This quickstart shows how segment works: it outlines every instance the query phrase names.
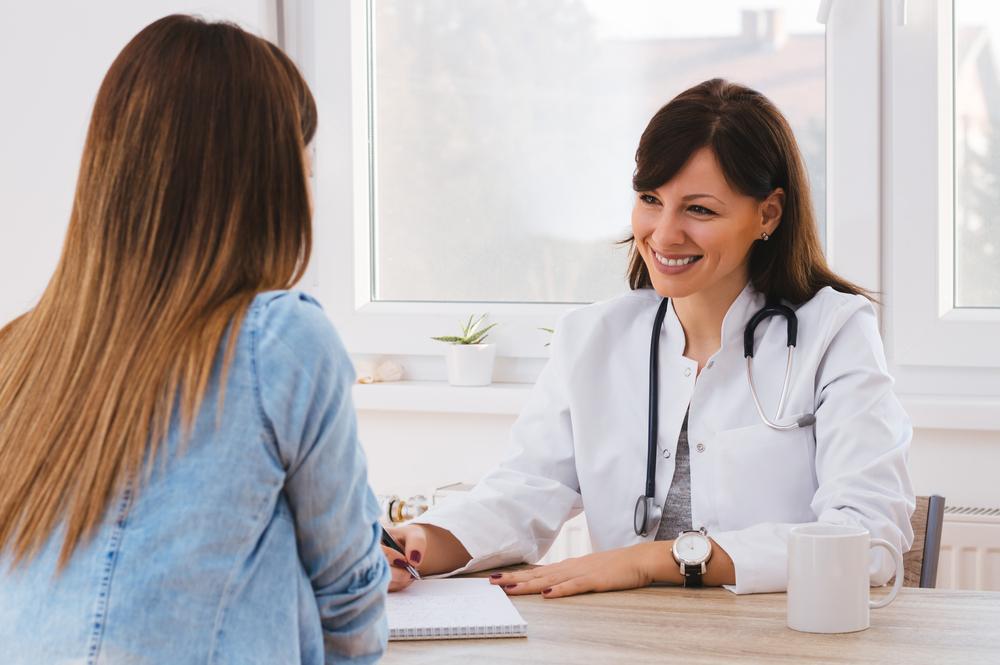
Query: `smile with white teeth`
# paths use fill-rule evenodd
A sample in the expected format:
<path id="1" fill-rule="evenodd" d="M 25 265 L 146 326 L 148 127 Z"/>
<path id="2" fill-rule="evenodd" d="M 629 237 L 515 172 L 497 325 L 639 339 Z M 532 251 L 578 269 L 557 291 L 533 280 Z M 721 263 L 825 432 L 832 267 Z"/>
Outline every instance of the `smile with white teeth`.
<path id="1" fill-rule="evenodd" d="M 698 256 L 689 256 L 682 259 L 672 259 L 666 258 L 655 252 L 654 255 L 656 257 L 657 261 L 666 266 L 681 266 L 689 264 L 702 257 Z"/>

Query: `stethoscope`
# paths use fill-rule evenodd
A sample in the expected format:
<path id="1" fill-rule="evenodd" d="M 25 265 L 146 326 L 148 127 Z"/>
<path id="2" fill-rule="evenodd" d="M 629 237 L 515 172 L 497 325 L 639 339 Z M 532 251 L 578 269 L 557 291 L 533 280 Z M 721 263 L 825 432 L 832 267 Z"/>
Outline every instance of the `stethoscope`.
<path id="1" fill-rule="evenodd" d="M 815 414 L 806 414 L 789 424 L 780 424 L 775 421 L 780 419 L 785 404 L 797 335 L 797 316 L 791 308 L 774 302 L 769 302 L 750 319 L 744 331 L 744 353 L 746 360 L 746 370 L 751 394 L 761 420 L 768 426 L 776 430 L 787 430 L 810 426 L 815 423 Z M 787 321 L 787 349 L 786 368 L 779 403 L 773 421 L 765 414 L 758 396 L 752 372 L 755 330 L 761 322 L 772 316 L 783 316 Z M 660 334 L 669 299 L 663 298 L 657 310 L 654 321 L 649 360 L 648 423 L 648 438 L 645 493 L 637 499 L 634 515 L 634 529 L 637 536 L 645 536 L 658 527 L 661 517 L 662 507 L 655 502 L 655 485 L 656 453 L 658 430 L 658 363 Z"/>

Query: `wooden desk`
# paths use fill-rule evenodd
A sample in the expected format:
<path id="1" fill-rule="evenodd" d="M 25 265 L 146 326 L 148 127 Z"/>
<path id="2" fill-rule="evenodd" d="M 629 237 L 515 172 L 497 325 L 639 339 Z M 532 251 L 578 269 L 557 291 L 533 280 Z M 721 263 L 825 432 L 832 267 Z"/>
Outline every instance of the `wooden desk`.
<path id="1" fill-rule="evenodd" d="M 547 600 L 536 595 L 511 598 L 528 624 L 528 637 L 487 640 L 448 640 L 390 643 L 383 662 L 387 665 L 418 663 L 477 665 L 516 663 L 581 665 L 587 663 L 878 663 L 951 663 L 1000 665 L 1000 592 L 974 592 L 903 588 L 892 605 L 872 612 L 872 627 L 859 633 L 828 635 L 798 633 L 786 627 L 786 600 L 784 594 L 738 596 L 721 589 L 687 590 L 675 587 L 658 587 Z"/>

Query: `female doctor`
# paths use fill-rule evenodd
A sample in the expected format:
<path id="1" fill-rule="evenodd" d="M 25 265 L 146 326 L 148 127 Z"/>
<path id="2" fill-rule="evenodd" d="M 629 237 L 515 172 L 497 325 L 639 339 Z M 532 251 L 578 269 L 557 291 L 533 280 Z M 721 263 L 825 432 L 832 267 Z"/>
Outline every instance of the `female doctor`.
<path id="1" fill-rule="evenodd" d="M 817 522 L 860 525 L 906 552 L 913 538 L 909 520 L 915 504 L 905 462 L 912 430 L 887 373 L 875 310 L 863 290 L 832 273 L 824 261 L 802 160 L 788 123 L 768 99 L 751 89 L 716 79 L 699 84 L 676 97 L 655 115 L 641 137 L 636 156 L 628 294 L 570 312 L 557 327 L 550 360 L 512 431 L 509 456 L 469 493 L 432 509 L 414 523 L 390 530 L 407 554 L 384 550 L 395 571 L 390 591 L 408 586 L 407 560 L 422 574 L 467 572 L 540 559 L 567 520 L 584 509 L 595 553 L 526 571 L 496 574 L 490 579 L 511 594 L 542 594 L 548 598 L 664 583 L 725 586 L 738 594 L 785 590 L 787 536 L 795 524 Z M 871 584 L 884 584 L 894 571 L 890 557 L 876 556 L 870 571 Z"/>

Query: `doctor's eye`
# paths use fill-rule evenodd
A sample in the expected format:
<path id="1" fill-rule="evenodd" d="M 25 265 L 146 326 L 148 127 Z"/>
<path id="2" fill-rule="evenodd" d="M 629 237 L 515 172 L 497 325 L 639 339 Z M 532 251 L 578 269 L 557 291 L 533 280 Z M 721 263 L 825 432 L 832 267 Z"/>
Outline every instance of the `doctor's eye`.
<path id="1" fill-rule="evenodd" d="M 639 199 L 644 203 L 651 205 L 655 205 L 659 203 L 659 200 L 654 196 L 650 194 L 640 194 Z"/>
<path id="2" fill-rule="evenodd" d="M 691 205 L 686 209 L 696 215 L 701 216 L 712 216 L 716 214 L 714 211 L 699 205 Z"/>

